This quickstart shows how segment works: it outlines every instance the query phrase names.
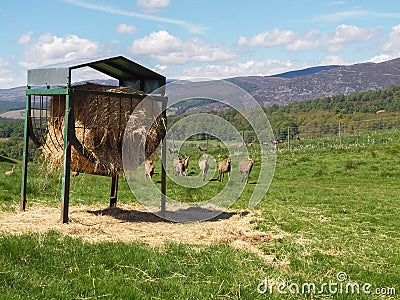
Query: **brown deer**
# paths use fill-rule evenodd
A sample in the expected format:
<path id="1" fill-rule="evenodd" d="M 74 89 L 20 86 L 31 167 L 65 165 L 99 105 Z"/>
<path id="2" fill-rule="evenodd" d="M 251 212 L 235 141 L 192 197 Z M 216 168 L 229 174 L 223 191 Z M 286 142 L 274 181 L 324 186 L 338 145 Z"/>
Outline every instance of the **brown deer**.
<path id="1" fill-rule="evenodd" d="M 251 158 L 249 162 L 243 161 L 242 160 L 239 164 L 239 170 L 242 176 L 241 181 L 242 182 L 246 181 L 246 183 L 248 182 L 248 178 L 252 169 L 253 165 L 255 161 L 254 158 Z"/>
<path id="2" fill-rule="evenodd" d="M 179 152 L 179 149 L 177 148 L 169 147 L 168 150 L 170 154 L 174 154 Z"/>
<path id="3" fill-rule="evenodd" d="M 198 149 L 201 151 L 206 151 L 209 149 L 205 148 L 202 148 L 199 144 Z"/>
<path id="4" fill-rule="evenodd" d="M 16 167 L 15 163 L 12 167 L 13 168 L 9 171 L 6 171 L 5 174 L 5 176 L 9 176 L 13 174 L 16 168 Z"/>
<path id="5" fill-rule="evenodd" d="M 152 177 L 154 173 L 155 166 L 152 160 L 146 160 L 145 165 L 145 174 L 146 178 L 152 179 Z"/>
<path id="6" fill-rule="evenodd" d="M 222 161 L 218 162 L 218 180 L 221 182 L 223 182 L 224 174 L 227 173 L 228 175 L 228 180 L 230 180 L 231 162 L 232 162 L 230 154 L 227 159 Z"/>
<path id="7" fill-rule="evenodd" d="M 187 172 L 190 156 L 187 157 L 183 159 L 179 158 L 180 159 L 174 159 L 173 165 L 175 169 L 177 175 L 182 176 L 187 176 Z"/>
<path id="8" fill-rule="evenodd" d="M 284 140 L 278 139 L 276 140 L 275 141 L 274 139 L 273 144 L 279 144 L 284 143 Z"/>

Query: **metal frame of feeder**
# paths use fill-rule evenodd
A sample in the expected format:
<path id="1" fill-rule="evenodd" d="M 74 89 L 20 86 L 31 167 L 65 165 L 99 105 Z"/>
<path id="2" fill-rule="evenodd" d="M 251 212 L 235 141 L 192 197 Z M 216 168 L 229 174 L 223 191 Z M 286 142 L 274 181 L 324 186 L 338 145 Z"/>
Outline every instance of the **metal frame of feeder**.
<path id="1" fill-rule="evenodd" d="M 108 75 L 118 80 L 120 86 L 124 86 L 145 92 L 157 101 L 161 103 L 161 111 L 165 120 L 166 120 L 167 97 L 165 97 L 165 90 L 166 78 L 163 76 L 121 56 L 110 58 L 87 63 L 64 67 L 52 68 L 44 68 L 28 70 L 26 96 L 26 108 L 24 130 L 24 140 L 22 166 L 22 176 L 20 206 L 20 211 L 25 211 L 27 202 L 28 152 L 29 138 L 36 140 L 32 120 L 36 117 L 32 115 L 32 109 L 37 109 L 39 112 L 40 123 L 42 120 L 42 99 L 39 108 L 32 107 L 32 96 L 46 96 L 65 95 L 64 137 L 63 146 L 62 186 L 61 203 L 61 222 L 68 223 L 69 196 L 70 192 L 71 150 L 75 138 L 74 101 L 74 89 L 71 85 L 71 70 L 86 67 L 90 67 L 98 71 Z M 161 213 L 165 213 L 166 201 L 165 195 L 166 191 L 166 172 L 165 168 L 166 154 L 166 143 L 164 137 L 161 142 L 162 153 L 161 186 Z M 115 206 L 117 202 L 118 180 L 118 172 L 112 174 L 110 200 L 110 207 Z M 157 89 L 160 94 L 154 95 L 150 94 Z"/>

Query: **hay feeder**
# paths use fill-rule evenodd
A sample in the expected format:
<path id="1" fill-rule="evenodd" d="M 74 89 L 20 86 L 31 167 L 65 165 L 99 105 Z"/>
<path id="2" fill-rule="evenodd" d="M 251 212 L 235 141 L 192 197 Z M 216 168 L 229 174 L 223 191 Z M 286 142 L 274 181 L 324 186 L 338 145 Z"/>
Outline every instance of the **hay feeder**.
<path id="1" fill-rule="evenodd" d="M 26 106 L 20 207 L 21 211 L 25 211 L 27 200 L 28 145 L 30 139 L 40 148 L 45 157 L 52 165 L 62 169 L 61 218 L 63 223 L 68 223 L 68 214 L 71 171 L 112 177 L 111 184 L 110 207 L 115 206 L 117 201 L 118 179 L 119 173 L 123 171 L 122 160 L 122 142 L 126 125 L 130 116 L 138 104 L 146 97 L 144 116 L 153 118 L 154 122 L 147 134 L 145 149 L 145 157 L 153 156 L 158 145 L 162 144 L 162 159 L 165 166 L 166 148 L 163 141 L 166 129 L 166 114 L 167 100 L 164 87 L 166 83 L 165 77 L 134 62 L 122 56 L 110 58 L 81 64 L 52 68 L 41 68 L 28 70 L 26 96 Z M 108 86 L 90 83 L 71 85 L 71 78 L 72 70 L 88 67 L 112 77 L 118 80 L 119 86 Z M 161 212 L 165 211 L 166 171 L 162 166 L 161 175 Z"/>

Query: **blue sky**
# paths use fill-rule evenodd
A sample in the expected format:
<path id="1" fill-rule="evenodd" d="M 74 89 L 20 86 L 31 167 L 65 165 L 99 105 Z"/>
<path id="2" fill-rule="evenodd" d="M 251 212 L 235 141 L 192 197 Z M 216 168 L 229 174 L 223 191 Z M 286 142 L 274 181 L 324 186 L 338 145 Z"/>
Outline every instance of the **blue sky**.
<path id="1" fill-rule="evenodd" d="M 0 0 L 1 47 L 0 52 L 0 88 L 7 88 L 26 84 L 26 73 L 28 69 L 78 60 L 90 61 L 117 55 L 122 55 L 170 78 L 183 79 L 201 77 L 223 78 L 245 75 L 269 75 L 318 65 L 359 63 L 368 61 L 380 62 L 400 57 L 400 0 L 345 0 L 341 1 L 299 0 L 262 1 L 210 0 L 43 0 L 32 1 L 12 0 Z M 82 70 L 72 76 L 75 81 L 103 77 L 98 73 L 94 73 L 90 70 Z"/>

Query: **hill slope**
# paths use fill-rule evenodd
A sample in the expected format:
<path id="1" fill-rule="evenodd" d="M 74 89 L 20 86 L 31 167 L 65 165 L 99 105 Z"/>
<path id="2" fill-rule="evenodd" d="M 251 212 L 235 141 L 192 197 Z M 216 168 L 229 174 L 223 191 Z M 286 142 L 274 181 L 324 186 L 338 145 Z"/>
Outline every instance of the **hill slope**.
<path id="1" fill-rule="evenodd" d="M 249 92 L 258 102 L 264 106 L 270 106 L 274 104 L 283 105 L 296 101 L 308 100 L 327 97 L 341 94 L 346 95 L 369 90 L 385 89 L 393 85 L 400 85 L 400 58 L 380 63 L 364 63 L 327 69 L 307 75 L 291 77 L 292 78 L 276 77 L 263 77 L 259 76 L 239 77 L 228 79 L 233 83 L 237 84 Z"/>
<path id="2" fill-rule="evenodd" d="M 271 76 L 245 76 L 226 79 L 248 91 L 262 106 L 268 107 L 275 104 L 280 105 L 285 105 L 292 102 L 296 102 L 339 95 L 348 95 L 363 91 L 384 89 L 394 85 L 400 85 L 400 58 L 380 63 L 364 63 L 345 66 L 318 66 L 301 70 L 288 72 Z M 11 89 L 0 89 L 0 101 L 17 102 L 21 102 L 25 100 L 25 86 Z M 185 109 L 180 109 L 180 113 L 187 113 Z M 96 80 L 94 81 L 103 84 L 102 80 Z M 205 106 L 203 112 L 210 108 Z M 200 102 L 199 106 L 204 105 Z M 193 104 L 189 107 L 193 108 Z"/>

